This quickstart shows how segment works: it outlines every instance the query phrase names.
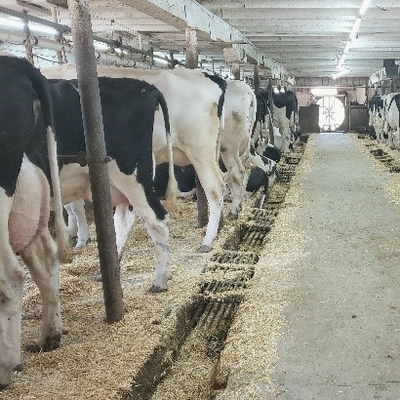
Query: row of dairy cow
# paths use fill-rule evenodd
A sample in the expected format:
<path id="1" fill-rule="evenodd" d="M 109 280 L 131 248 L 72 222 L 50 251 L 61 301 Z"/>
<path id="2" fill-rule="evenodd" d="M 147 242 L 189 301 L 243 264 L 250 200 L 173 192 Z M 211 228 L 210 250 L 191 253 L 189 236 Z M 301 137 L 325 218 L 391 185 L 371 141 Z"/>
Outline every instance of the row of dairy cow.
<path id="1" fill-rule="evenodd" d="M 207 229 L 199 251 L 210 251 L 217 234 L 222 212 L 225 185 L 219 161 L 223 163 L 232 193 L 230 216 L 237 218 L 251 171 L 256 165 L 263 166 L 266 174 L 273 170 L 273 163 L 251 150 L 251 135 L 256 118 L 256 97 L 249 86 L 239 81 L 227 81 L 217 76 L 196 70 L 132 70 L 98 67 L 99 83 L 106 148 L 109 158 L 108 167 L 119 257 L 123 251 L 130 229 L 119 229 L 123 226 L 132 227 L 136 218 L 142 220 L 156 248 L 156 268 L 153 286 L 154 291 L 166 290 L 169 276 L 168 225 L 168 205 L 172 207 L 178 190 L 173 166 L 183 167 L 192 165 L 204 190 L 209 208 Z M 24 261 L 41 293 L 43 306 L 42 330 L 34 349 L 50 350 L 59 346 L 62 333 L 59 292 L 59 263 L 72 259 L 62 213 L 62 204 L 91 199 L 89 172 L 84 158 L 75 157 L 86 150 L 78 84 L 74 66 L 65 66 L 40 72 L 25 60 L 7 56 L 0 56 L 0 95 L 3 100 L 0 105 L 0 347 L 0 389 L 10 383 L 12 371 L 20 367 L 21 309 L 24 273 L 16 254 Z M 164 206 L 154 190 L 154 163 L 159 165 L 168 161 L 169 183 Z M 55 241 L 50 234 L 48 224 L 51 206 L 55 212 Z"/>
<path id="2" fill-rule="evenodd" d="M 400 93 L 392 93 L 381 96 L 376 95 L 371 98 L 369 102 L 369 122 L 368 131 L 371 137 L 375 138 L 381 142 L 387 142 L 391 148 L 400 149 Z"/>

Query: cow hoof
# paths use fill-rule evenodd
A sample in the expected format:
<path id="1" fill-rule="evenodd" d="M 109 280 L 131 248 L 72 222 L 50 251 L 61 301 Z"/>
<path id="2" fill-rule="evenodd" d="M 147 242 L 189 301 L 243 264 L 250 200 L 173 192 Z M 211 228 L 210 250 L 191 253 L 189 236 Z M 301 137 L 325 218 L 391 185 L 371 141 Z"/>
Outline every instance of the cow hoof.
<path id="1" fill-rule="evenodd" d="M 152 285 L 152 286 L 149 290 L 150 293 L 160 293 L 165 292 L 169 289 L 165 288 L 161 288 L 154 285 Z"/>
<path id="2" fill-rule="evenodd" d="M 231 220 L 237 220 L 238 218 L 238 214 L 234 214 L 230 212 L 229 211 L 227 218 Z"/>
<path id="3" fill-rule="evenodd" d="M 41 347 L 38 343 L 34 343 L 26 346 L 26 350 L 33 353 L 38 353 L 43 351 L 45 352 L 53 350 L 59 348 L 61 339 L 61 334 L 54 335 L 56 336 L 46 338 L 43 345 Z"/>
<path id="4" fill-rule="evenodd" d="M 201 245 L 197 250 L 198 253 L 207 253 L 211 251 L 212 249 L 212 247 L 205 245 Z"/>
<path id="5" fill-rule="evenodd" d="M 34 343 L 33 344 L 29 344 L 25 346 L 26 351 L 33 353 L 39 353 L 42 349 L 38 344 Z"/>
<path id="6" fill-rule="evenodd" d="M 17 365 L 13 370 L 15 372 L 22 372 L 24 368 L 23 364 L 21 363 Z"/>
<path id="7" fill-rule="evenodd" d="M 85 245 L 87 244 L 77 244 L 74 248 L 74 253 L 80 253 L 84 250 L 85 250 L 87 246 Z"/>

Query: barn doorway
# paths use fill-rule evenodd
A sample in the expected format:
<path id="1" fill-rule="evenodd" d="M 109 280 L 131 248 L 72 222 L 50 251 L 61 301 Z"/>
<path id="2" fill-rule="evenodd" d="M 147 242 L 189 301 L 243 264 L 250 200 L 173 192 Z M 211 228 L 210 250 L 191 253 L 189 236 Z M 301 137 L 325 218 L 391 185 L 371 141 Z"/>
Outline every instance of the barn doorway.
<path id="1" fill-rule="evenodd" d="M 345 109 L 343 103 L 340 99 L 335 96 L 323 96 L 316 102 L 320 106 L 319 111 L 319 126 L 322 132 L 336 132 L 343 123 L 345 118 Z"/>

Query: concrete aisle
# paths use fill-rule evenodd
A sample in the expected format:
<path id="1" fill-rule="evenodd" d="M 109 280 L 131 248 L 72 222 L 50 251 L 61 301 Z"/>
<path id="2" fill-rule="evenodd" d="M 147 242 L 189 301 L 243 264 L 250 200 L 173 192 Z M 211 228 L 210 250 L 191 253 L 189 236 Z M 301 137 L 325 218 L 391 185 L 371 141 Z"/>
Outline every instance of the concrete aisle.
<path id="1" fill-rule="evenodd" d="M 299 184 L 298 197 L 306 199 L 302 206 L 294 211 L 295 220 L 299 230 L 307 235 L 306 243 L 307 255 L 302 259 L 301 276 L 297 276 L 298 283 L 294 286 L 285 312 L 287 327 L 278 342 L 278 362 L 272 377 L 279 394 L 273 397 L 282 400 L 321 400 L 330 399 L 363 400 L 378 399 L 393 400 L 400 399 L 400 207 L 390 202 L 384 192 L 384 186 L 390 178 L 390 173 L 384 173 L 361 151 L 356 138 L 345 134 L 314 134 L 312 154 L 314 165 L 308 173 L 297 177 Z"/>
<path id="2" fill-rule="evenodd" d="M 315 134 L 310 137 L 304 154 L 277 218 L 269 234 L 244 304 L 240 309 L 228 336 L 220 366 L 229 373 L 227 387 L 217 395 L 217 400 L 376 400 L 400 400 L 400 205 L 392 200 L 400 200 L 400 174 L 387 173 L 379 161 L 374 160 L 362 142 L 353 134 Z"/>

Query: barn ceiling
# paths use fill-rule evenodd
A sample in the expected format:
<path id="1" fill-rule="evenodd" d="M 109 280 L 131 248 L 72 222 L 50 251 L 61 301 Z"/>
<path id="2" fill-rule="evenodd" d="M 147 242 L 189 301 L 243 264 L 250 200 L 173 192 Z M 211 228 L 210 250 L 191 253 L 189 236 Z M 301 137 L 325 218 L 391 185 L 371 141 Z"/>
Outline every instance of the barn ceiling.
<path id="1" fill-rule="evenodd" d="M 107 53 L 99 49 L 99 56 L 108 63 L 117 60 L 127 63 L 132 60 L 148 62 L 148 54 L 152 51 L 156 56 L 156 63 L 163 57 L 173 58 L 184 63 L 187 28 L 196 28 L 199 61 L 206 66 L 222 70 L 228 64 L 240 63 L 243 70 L 252 70 L 257 63 L 262 74 L 275 76 L 314 77 L 330 77 L 339 72 L 338 64 L 345 68 L 341 71 L 345 76 L 368 77 L 382 68 L 384 59 L 400 60 L 400 2 L 392 0 L 372 0 L 364 15 L 359 15 L 363 0 L 201 0 L 197 1 L 189 0 L 89 0 L 94 36 L 108 43 Z M 11 18 L 9 10 L 63 25 L 70 26 L 68 9 L 54 7 L 49 2 L 66 0 L 1 0 L 0 17 Z M 24 54 L 23 41 L 26 34 L 13 30 L 0 18 L 0 49 Z M 55 52 L 44 51 L 42 47 L 58 48 L 53 36 L 35 33 L 30 26 L 31 34 L 36 38 L 32 40 L 34 54 L 45 59 L 56 59 Z M 66 41 L 67 57 L 73 57 L 71 34 L 67 30 L 64 35 Z M 350 41 L 349 37 L 356 20 L 362 17 L 356 37 Z M 124 51 L 121 60 L 121 47 Z"/>

